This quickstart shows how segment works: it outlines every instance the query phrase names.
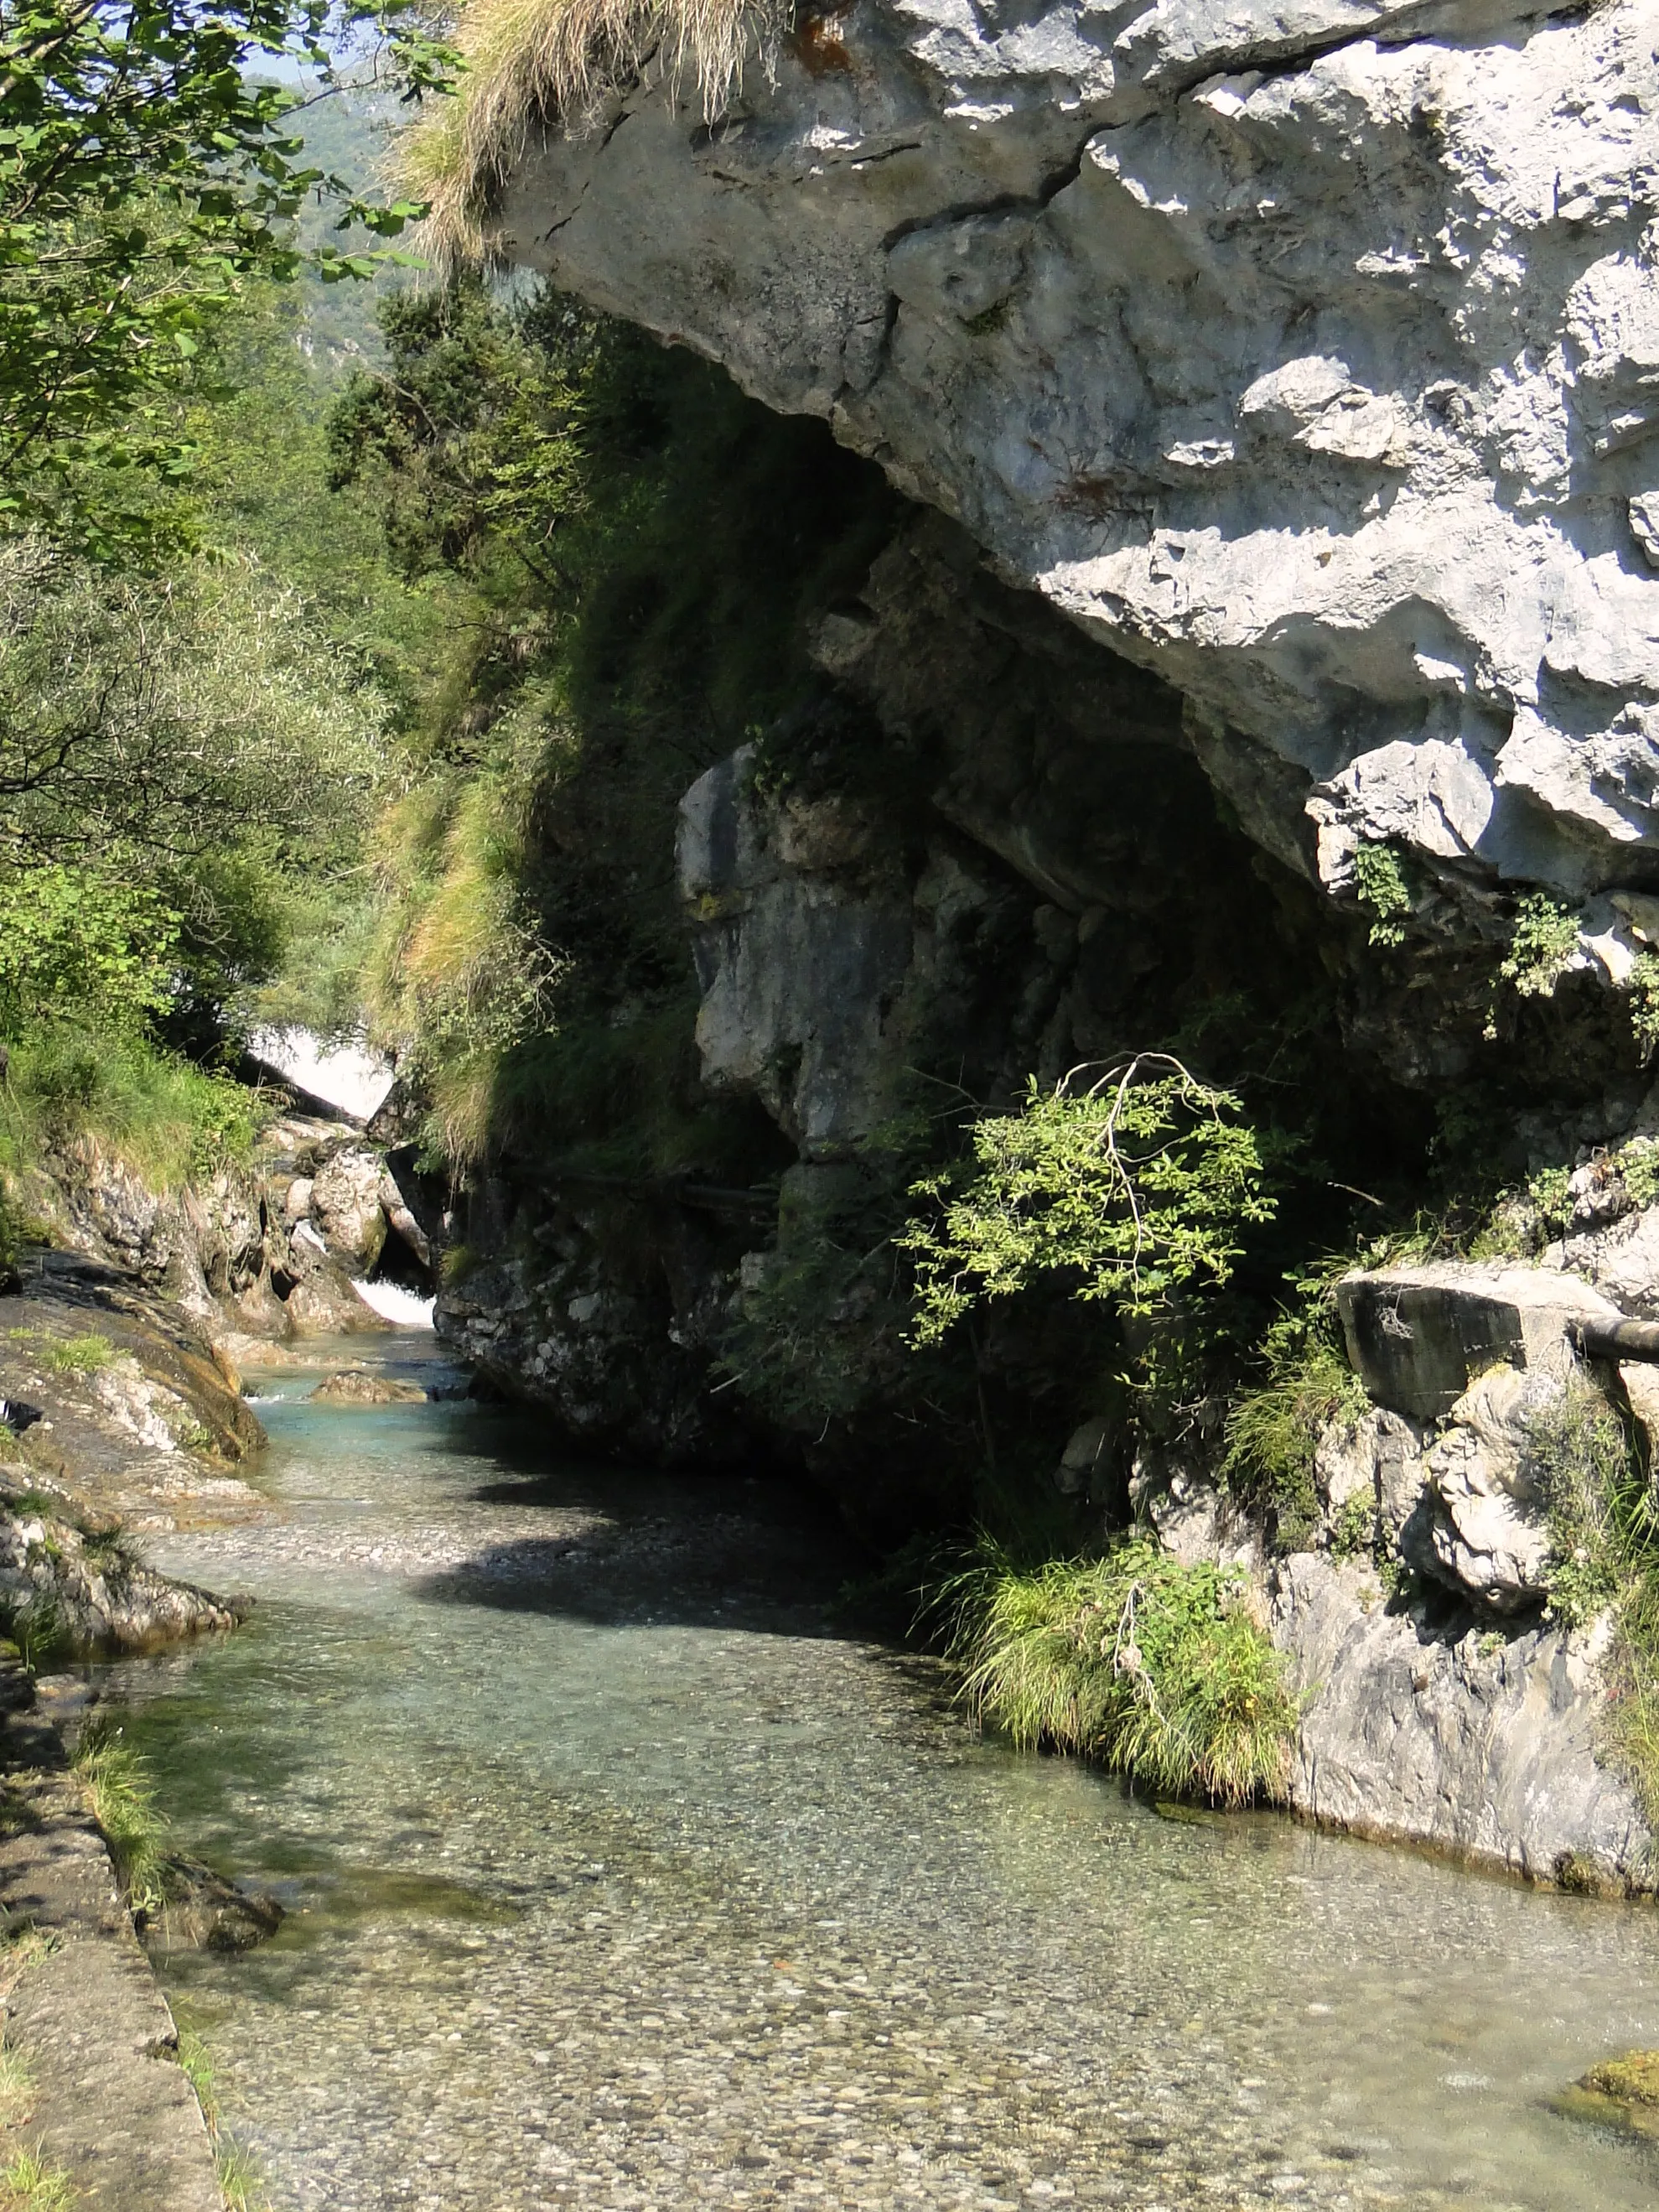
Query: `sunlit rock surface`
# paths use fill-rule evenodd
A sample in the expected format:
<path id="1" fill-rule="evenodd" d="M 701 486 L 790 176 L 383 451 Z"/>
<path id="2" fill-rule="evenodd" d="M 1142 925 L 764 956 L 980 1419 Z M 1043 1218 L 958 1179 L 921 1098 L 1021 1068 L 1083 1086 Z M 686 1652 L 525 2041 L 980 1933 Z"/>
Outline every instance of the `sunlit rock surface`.
<path id="1" fill-rule="evenodd" d="M 647 80 L 572 137 L 534 137 L 498 211 L 501 248 L 595 302 L 719 360 L 769 405 L 821 415 L 910 492 L 960 519 L 1009 579 L 1036 586 L 1099 641 L 1154 666 L 1187 695 L 1191 739 L 1258 841 L 1346 896 L 1358 842 L 1390 840 L 1415 860 L 1421 917 L 1468 932 L 1503 880 L 1543 883 L 1583 908 L 1584 957 L 1621 981 L 1641 941 L 1659 769 L 1659 303 L 1655 286 L 1658 5 L 1613 6 L 1571 21 L 1496 7 L 1167 0 L 1002 11 L 945 0 L 866 0 L 812 17 L 709 118 L 690 88 Z"/>

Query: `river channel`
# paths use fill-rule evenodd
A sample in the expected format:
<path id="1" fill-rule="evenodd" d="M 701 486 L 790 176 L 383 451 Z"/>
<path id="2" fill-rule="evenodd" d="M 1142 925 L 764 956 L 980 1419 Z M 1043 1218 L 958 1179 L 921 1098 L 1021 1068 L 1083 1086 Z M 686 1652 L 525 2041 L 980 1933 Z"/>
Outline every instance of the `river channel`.
<path id="1" fill-rule="evenodd" d="M 249 1626 L 223 1642 L 110 1670 L 105 1688 L 152 1765 L 179 1845 L 283 1899 L 289 1916 L 275 1941 L 247 1956 L 175 1955 L 163 1968 L 170 1995 L 208 2039 L 228 2118 L 259 2162 L 276 2212 L 518 2212 L 762 2207 L 1457 2207 L 1470 2212 L 1620 2212 L 1659 2201 L 1656 2153 L 1554 2112 L 1550 2097 L 1601 2055 L 1659 2039 L 1659 1911 L 1540 1893 L 1262 1816 L 1170 1818 L 1072 1763 L 1016 1755 L 964 1724 L 931 1665 L 849 1636 L 832 1605 L 850 1563 L 831 1522 L 760 1483 L 692 1481 L 564 1463 L 526 1415 L 462 1401 L 368 1407 L 307 1403 L 316 1372 L 251 1382 L 272 1441 L 253 1474 L 270 1512 L 149 1542 L 159 1565 L 258 1601 Z M 404 1332 L 364 1353 L 403 1373 L 434 1373 L 434 1340 Z"/>

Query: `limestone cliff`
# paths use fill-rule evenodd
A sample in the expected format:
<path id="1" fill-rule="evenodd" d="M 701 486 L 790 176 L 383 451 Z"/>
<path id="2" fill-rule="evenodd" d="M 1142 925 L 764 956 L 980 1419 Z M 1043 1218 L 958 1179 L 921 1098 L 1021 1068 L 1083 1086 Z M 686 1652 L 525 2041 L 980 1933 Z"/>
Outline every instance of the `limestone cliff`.
<path id="1" fill-rule="evenodd" d="M 1659 295 L 1653 281 L 1659 104 L 1652 0 L 1557 17 L 1496 0 L 1156 0 L 998 9 L 945 0 L 860 0 L 809 12 L 712 118 L 659 66 L 617 94 L 591 128 L 534 132 L 492 211 L 497 248 L 605 307 L 720 362 L 772 408 L 819 414 L 908 491 L 960 520 L 1006 579 L 1036 588 L 1095 640 L 1155 670 L 1183 695 L 1188 739 L 1254 838 L 1339 898 L 1352 896 L 1359 843 L 1398 848 L 1421 929 L 1501 939 L 1505 884 L 1548 886 L 1580 915 L 1580 960 L 1617 984 L 1659 922 L 1652 830 L 1659 721 Z"/>

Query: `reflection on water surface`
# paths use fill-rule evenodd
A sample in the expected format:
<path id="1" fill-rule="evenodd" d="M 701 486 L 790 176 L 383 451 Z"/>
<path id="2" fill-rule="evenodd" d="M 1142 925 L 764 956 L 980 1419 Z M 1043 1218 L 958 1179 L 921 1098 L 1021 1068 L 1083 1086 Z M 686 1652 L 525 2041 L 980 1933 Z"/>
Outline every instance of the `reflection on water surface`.
<path id="1" fill-rule="evenodd" d="M 1261 1818 L 1165 1820 L 1096 1775 L 978 1741 L 950 1711 L 930 1667 L 835 1635 L 823 1607 L 846 1567 L 833 1532 L 758 1486 L 537 1468 L 534 1424 L 477 1407 L 312 1407 L 295 1376 L 265 1383 L 272 1521 L 158 1543 L 162 1565 L 262 1601 L 250 1627 L 215 1647 L 114 1670 L 185 1846 L 281 1894 L 291 1916 L 276 1942 L 245 1959 L 175 1959 L 168 1984 L 208 2032 L 230 2119 L 261 2159 L 278 2212 L 773 2206 L 1447 2206 L 1481 2212 L 1620 2212 L 1656 2202 L 1655 2152 L 1554 2113 L 1549 2097 L 1607 2051 L 1659 2040 L 1659 1914 L 1518 1889 Z"/>

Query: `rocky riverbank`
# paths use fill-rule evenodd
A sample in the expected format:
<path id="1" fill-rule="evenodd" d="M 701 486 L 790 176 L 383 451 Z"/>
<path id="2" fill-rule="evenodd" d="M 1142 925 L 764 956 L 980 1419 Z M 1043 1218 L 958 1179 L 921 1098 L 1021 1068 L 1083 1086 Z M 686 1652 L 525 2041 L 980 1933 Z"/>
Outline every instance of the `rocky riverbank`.
<path id="1" fill-rule="evenodd" d="M 75 2191 L 70 2201 L 112 2207 L 112 2212 L 220 2212 L 222 2203 L 211 2141 L 194 2087 L 180 2063 L 179 2033 L 140 1943 L 109 1846 L 89 1808 L 86 1790 L 69 1767 L 65 1735 L 77 1727 L 85 1699 L 81 1685 L 61 1677 L 35 1684 L 17 1662 L 0 1653 L 0 1692 L 9 1707 L 0 1728 L 0 2005 L 3 2014 L 5 2093 L 0 2102 L 0 2160 L 27 2155 Z"/>
<path id="2" fill-rule="evenodd" d="M 397 1240 L 400 1268 L 417 1279 L 430 1251 L 377 1148 L 350 1124 L 282 1113 L 267 1124 L 253 1161 L 160 1193 L 104 1147 L 87 1141 L 52 1154 L 15 1181 L 37 1231 L 0 1298 L 0 1622 L 12 1639 L 0 1652 L 0 1993 L 5 2020 L 0 2156 L 27 2152 L 88 2201 L 122 2212 L 217 2212 L 222 2201 L 210 2133 L 179 2057 L 179 2036 L 140 1942 L 127 1887 L 73 1759 L 92 1695 L 79 1675 L 40 1672 L 62 1663 L 146 1651 L 235 1627 L 247 1601 L 159 1573 L 141 1555 L 143 1540 L 163 1531 L 264 1521 L 270 1509 L 245 1475 L 265 1435 L 242 1395 L 237 1358 L 303 1359 L 305 1339 L 326 1332 L 331 1345 L 319 1370 L 340 1367 L 339 1335 L 382 1333 L 386 1325 L 355 1291 Z M 146 1935 L 166 1948 L 254 1942 L 281 1917 L 194 1862 L 162 1861 Z"/>

